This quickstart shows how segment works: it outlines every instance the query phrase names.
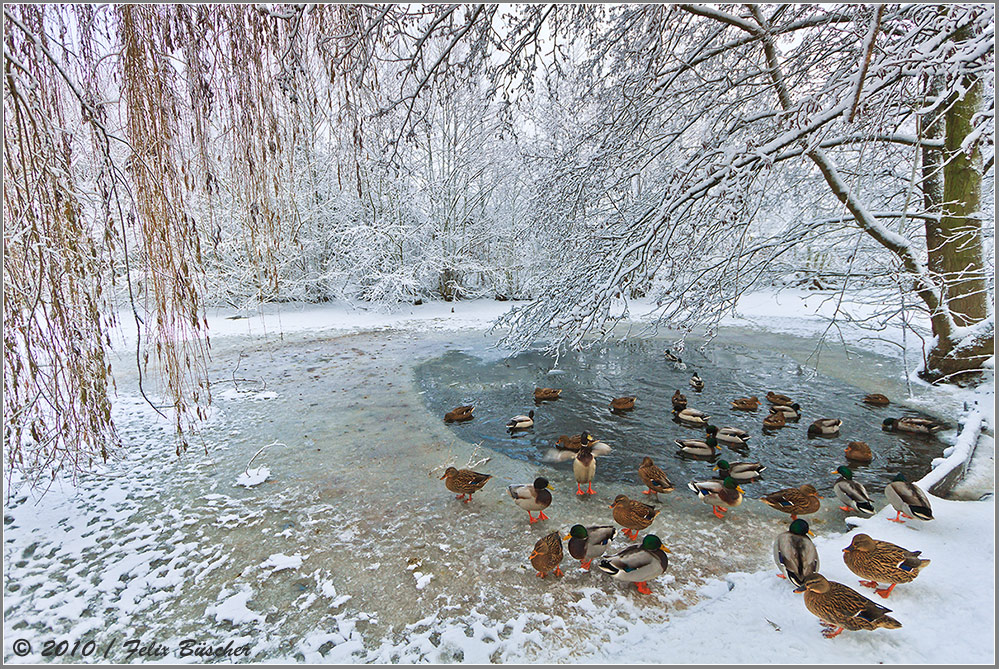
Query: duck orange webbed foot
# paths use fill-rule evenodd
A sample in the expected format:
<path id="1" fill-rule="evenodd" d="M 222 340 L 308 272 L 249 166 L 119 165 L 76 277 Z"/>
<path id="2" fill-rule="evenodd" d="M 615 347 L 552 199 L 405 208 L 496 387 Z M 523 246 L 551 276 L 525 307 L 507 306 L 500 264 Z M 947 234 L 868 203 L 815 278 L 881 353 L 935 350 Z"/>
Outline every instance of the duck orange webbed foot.
<path id="1" fill-rule="evenodd" d="M 588 489 L 586 492 L 591 495 L 594 494 L 595 494 L 595 492 L 592 488 L 592 484 L 588 484 Z"/>
<path id="2" fill-rule="evenodd" d="M 713 505 L 712 510 L 713 515 L 720 519 L 724 519 L 725 515 L 725 509 Z"/>
<path id="3" fill-rule="evenodd" d="M 891 586 L 885 589 L 877 588 L 875 589 L 875 593 L 879 595 L 883 598 L 888 598 L 891 592 L 897 584 L 892 584 Z"/>
<path id="4" fill-rule="evenodd" d="M 849 513 L 849 512 L 853 511 L 853 509 L 843 506 L 839 506 L 840 510 L 844 511 Z"/>
<path id="5" fill-rule="evenodd" d="M 588 560 L 580 563 L 581 568 L 584 570 L 589 571 L 592 561 L 593 560 Z"/>
<path id="6" fill-rule="evenodd" d="M 874 581 L 870 580 L 859 580 L 859 584 L 865 587 L 872 588 L 878 588 L 878 583 Z"/>
<path id="7" fill-rule="evenodd" d="M 550 518 L 545 515 L 543 511 L 539 511 L 539 516 L 537 520 L 547 520 Z"/>
<path id="8" fill-rule="evenodd" d="M 636 582 L 636 588 L 639 593 L 646 594 L 653 594 L 646 582 Z"/>
<path id="9" fill-rule="evenodd" d="M 842 633 L 844 629 L 843 627 L 834 628 L 830 626 L 831 627 L 826 628 L 822 633 L 825 638 L 830 639 L 835 637 Z"/>

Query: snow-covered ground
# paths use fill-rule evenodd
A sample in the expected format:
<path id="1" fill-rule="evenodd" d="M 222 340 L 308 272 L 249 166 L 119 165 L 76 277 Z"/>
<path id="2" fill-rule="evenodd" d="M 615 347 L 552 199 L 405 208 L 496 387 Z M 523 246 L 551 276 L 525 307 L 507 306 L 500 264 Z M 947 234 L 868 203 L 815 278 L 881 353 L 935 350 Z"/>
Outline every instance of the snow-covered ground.
<path id="1" fill-rule="evenodd" d="M 968 502 L 932 498 L 935 521 L 892 524 L 888 508 L 846 534 L 814 527 L 824 575 L 868 594 L 843 563 L 841 550 L 858 530 L 921 553 L 932 562 L 913 583 L 899 586 L 885 603 L 903 625 L 902 629 L 844 633 L 831 641 L 822 637 L 819 623 L 765 559 L 700 583 L 684 578 L 684 569 L 717 559 L 774 525 L 738 516 L 687 534 L 685 543 L 672 543 L 671 571 L 652 583 L 654 595 L 645 596 L 565 562 L 566 578 L 550 583 L 535 579 L 518 552 L 488 546 L 527 523 L 490 520 L 493 506 L 507 510 L 508 502 L 485 490 L 464 511 L 483 524 L 483 546 L 454 546 L 436 481 L 426 504 L 417 492 L 398 498 L 374 481 L 364 492 L 376 500 L 382 529 L 372 534 L 340 505 L 351 484 L 337 479 L 336 469 L 287 490 L 289 449 L 271 449 L 250 467 L 247 461 L 257 448 L 237 452 L 235 425 L 277 400 L 275 391 L 255 388 L 220 392 L 221 409 L 215 428 L 231 431 L 234 442 L 203 460 L 165 455 L 170 427 L 137 402 L 117 402 L 122 429 L 135 438 L 135 452 L 100 476 L 86 477 L 77 489 L 59 481 L 40 502 L 5 491 L 5 572 L 4 661 L 39 661 L 44 641 L 96 639 L 99 652 L 117 639 L 111 661 L 199 661 L 198 655 L 177 656 L 180 641 L 201 634 L 249 648 L 249 660 L 324 662 L 433 662 L 878 663 L 995 663 L 994 494 L 979 502 L 982 491 L 994 491 L 994 471 L 980 465 L 965 485 Z M 431 304 L 370 313 L 339 306 L 282 309 L 232 321 L 223 311 L 210 318 L 213 342 L 230 339 L 234 346 L 294 333 L 390 331 L 397 333 L 483 329 L 511 304 L 482 301 Z M 748 296 L 728 325 L 814 337 L 826 328 L 818 293 L 786 291 Z M 990 436 L 994 429 L 994 391 L 922 390 L 923 401 L 970 409 L 958 419 L 965 428 L 922 484 L 928 488 L 947 468 L 960 465 L 977 442 L 976 461 L 992 461 Z M 363 388 L 369 378 L 396 381 L 402 367 L 355 348 L 346 348 L 336 385 Z M 394 448 L 357 434 L 361 452 L 343 457 L 377 468 Z M 126 656 L 120 646 L 129 638 L 155 639 L 172 650 L 165 657 Z M 385 416 L 408 419 L 411 431 L 442 429 L 401 400 Z M 466 561 L 514 587 L 497 600 L 489 578 L 470 584 Z M 440 460 L 440 443 L 409 445 L 415 466 Z M 490 464 L 502 478 L 524 476 L 528 468 L 496 458 Z M 418 601 L 431 614 L 410 621 L 398 613 Z M 364 573 L 347 577 L 342 560 L 369 561 Z M 868 333 L 846 329 L 839 333 L 852 343 L 864 342 Z M 20 658 L 13 643 L 19 639 L 32 643 L 32 653 Z M 314 486 L 316 499 L 303 502 L 295 496 Z M 451 444 L 460 459 L 472 450 Z M 385 551 L 374 553 L 372 541 L 386 543 Z M 99 654 L 62 660 L 94 661 Z"/>

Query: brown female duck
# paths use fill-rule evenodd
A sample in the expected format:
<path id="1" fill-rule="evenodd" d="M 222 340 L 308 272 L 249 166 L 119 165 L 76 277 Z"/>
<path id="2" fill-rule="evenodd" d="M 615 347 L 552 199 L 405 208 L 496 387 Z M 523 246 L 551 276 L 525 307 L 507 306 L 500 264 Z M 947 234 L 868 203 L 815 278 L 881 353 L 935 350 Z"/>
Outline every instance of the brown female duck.
<path id="1" fill-rule="evenodd" d="M 470 405 L 463 405 L 465 406 L 460 406 L 446 413 L 444 418 L 445 422 L 462 422 L 470 420 L 473 418 L 472 412 L 474 411 L 474 406 Z"/>
<path id="2" fill-rule="evenodd" d="M 791 488 L 782 490 L 769 494 L 762 498 L 762 501 L 773 508 L 783 512 L 791 514 L 792 520 L 796 520 L 798 515 L 805 515 L 814 513 L 820 509 L 820 499 L 815 488 L 808 483 L 797 488 Z"/>
<path id="3" fill-rule="evenodd" d="M 550 401 L 558 399 L 563 389 L 547 388 L 535 388 L 534 393 L 534 397 L 535 401 Z"/>
<path id="4" fill-rule="evenodd" d="M 645 456 L 638 469 L 639 478 L 649 488 L 642 494 L 649 494 L 668 493 L 673 492 L 675 488 L 664 471 L 654 464 L 651 457 Z"/>
<path id="5" fill-rule="evenodd" d="M 775 405 L 784 405 L 789 406 L 793 404 L 793 400 L 789 397 L 785 395 L 768 391 L 766 395 L 767 401 Z"/>
<path id="6" fill-rule="evenodd" d="M 672 397 L 672 404 L 674 412 L 678 412 L 682 411 L 687 408 L 687 398 L 677 389 L 674 393 Z"/>
<path id="7" fill-rule="evenodd" d="M 887 598 L 898 583 L 909 583 L 915 579 L 923 568 L 930 564 L 930 560 L 918 558 L 922 551 L 910 551 L 889 542 L 872 539 L 868 534 L 856 534 L 848 547 L 843 549 L 843 560 L 851 571 L 862 578 L 860 585 L 873 588 L 881 597 Z M 879 583 L 891 583 L 890 587 L 883 589 L 879 588 Z"/>
<path id="8" fill-rule="evenodd" d="M 622 494 L 617 496 L 610 507 L 613 511 L 613 519 L 625 528 L 622 533 L 630 539 L 637 539 L 639 529 L 643 530 L 650 526 L 660 511 L 651 506 L 634 500 Z"/>
<path id="9" fill-rule="evenodd" d="M 786 424 L 785 414 L 780 411 L 772 411 L 769 415 L 763 419 L 763 427 L 766 429 L 771 430 L 783 428 Z"/>
<path id="10" fill-rule="evenodd" d="M 895 629 L 901 628 L 902 624 L 887 615 L 891 610 L 867 598 L 845 585 L 830 581 L 820 574 L 816 573 L 807 577 L 804 582 L 795 592 L 804 593 L 805 604 L 809 611 L 819 618 L 827 629 L 822 634 L 827 638 L 835 637 L 844 630 L 873 630 L 878 628 Z"/>
<path id="11" fill-rule="evenodd" d="M 469 502 L 473 493 L 481 489 L 492 476 L 475 472 L 467 469 L 458 469 L 448 466 L 440 480 L 445 480 L 445 484 L 448 490 L 461 494 L 456 495 L 456 499 L 464 498 L 465 503 Z"/>
<path id="12" fill-rule="evenodd" d="M 538 540 L 529 558 L 532 565 L 537 571 L 537 576 L 544 579 L 550 571 L 557 576 L 563 575 L 559 565 L 563 558 L 563 550 L 560 536 L 558 532 L 554 531 Z"/>
<path id="13" fill-rule="evenodd" d="M 758 409 L 760 405 L 760 402 L 757 396 L 752 396 L 748 398 L 737 398 L 732 401 L 732 408 L 738 410 L 747 410 L 754 411 Z"/>
<path id="14" fill-rule="evenodd" d="M 612 412 L 623 411 L 629 411 L 635 408 L 634 407 L 637 396 L 629 396 L 612 399 L 609 406 Z"/>
<path id="15" fill-rule="evenodd" d="M 882 394 L 876 393 L 868 394 L 862 399 L 864 403 L 876 406 L 888 406 L 890 402 L 889 398 Z"/>
<path id="16" fill-rule="evenodd" d="M 863 463 L 870 463 L 873 459 L 873 455 L 871 450 L 866 442 L 858 441 L 848 442 L 845 452 L 846 458 L 853 461 Z"/>

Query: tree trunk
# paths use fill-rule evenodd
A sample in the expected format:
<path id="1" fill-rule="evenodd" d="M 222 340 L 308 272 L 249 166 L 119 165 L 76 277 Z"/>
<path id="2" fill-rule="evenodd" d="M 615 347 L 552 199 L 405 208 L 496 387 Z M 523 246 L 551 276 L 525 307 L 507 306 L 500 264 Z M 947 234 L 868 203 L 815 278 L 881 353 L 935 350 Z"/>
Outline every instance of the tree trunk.
<path id="1" fill-rule="evenodd" d="M 980 203 L 981 184 L 980 155 L 976 145 L 970 155 L 961 149 L 962 143 L 972 130 L 972 118 L 980 106 L 982 81 L 967 80 L 963 97 L 954 96 L 922 119 L 923 135 L 928 138 L 944 137 L 944 150 L 925 148 L 922 154 L 922 190 L 927 210 L 940 212 L 940 221 L 926 221 L 928 267 L 943 285 L 941 303 L 950 313 L 954 324 L 960 327 L 979 323 L 988 317 L 989 297 L 983 260 Z M 933 317 L 933 331 L 937 341 L 928 358 L 927 367 L 920 375 L 934 381 L 945 377 L 957 381 L 979 369 L 994 352 L 994 327 L 964 342 L 942 332 Z M 939 80 L 931 79 L 928 91 L 932 97 L 940 94 Z M 957 39 L 967 39 L 971 34 L 963 31 L 957 34 Z M 945 108 L 942 117 L 938 110 Z"/>

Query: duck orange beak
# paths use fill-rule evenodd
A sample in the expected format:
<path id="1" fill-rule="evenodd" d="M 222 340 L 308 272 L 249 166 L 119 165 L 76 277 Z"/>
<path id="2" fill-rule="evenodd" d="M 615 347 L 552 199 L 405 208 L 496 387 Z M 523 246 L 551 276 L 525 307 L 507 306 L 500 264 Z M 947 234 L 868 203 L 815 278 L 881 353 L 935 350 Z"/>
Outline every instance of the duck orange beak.
<path id="1" fill-rule="evenodd" d="M 660 550 L 661 550 L 666 553 L 671 553 L 671 552 L 668 548 L 664 546 L 660 546 Z"/>
<path id="2" fill-rule="evenodd" d="M 446 478 L 446 474 L 444 475 L 442 475 L 439 480 L 444 480 Z"/>
<path id="3" fill-rule="evenodd" d="M 807 588 L 803 586 L 794 589 L 793 592 L 798 593 L 804 593 Z"/>
<path id="4" fill-rule="evenodd" d="M 814 537 L 816 535 L 810 530 L 808 530 L 807 534 Z"/>
<path id="5" fill-rule="evenodd" d="M 571 539 L 571 535 L 565 535 L 567 536 L 563 537 L 563 540 L 567 541 Z"/>
<path id="6" fill-rule="evenodd" d="M 743 489 L 739 486 L 736 486 L 736 490 L 741 493 L 744 494 L 745 494 Z"/>

